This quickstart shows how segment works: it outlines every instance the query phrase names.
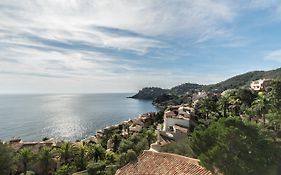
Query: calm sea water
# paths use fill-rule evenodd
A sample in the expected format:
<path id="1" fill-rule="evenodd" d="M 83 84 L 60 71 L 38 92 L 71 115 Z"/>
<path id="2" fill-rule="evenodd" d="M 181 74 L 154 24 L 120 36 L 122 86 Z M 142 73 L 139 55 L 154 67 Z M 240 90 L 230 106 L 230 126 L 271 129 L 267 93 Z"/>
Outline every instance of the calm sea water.
<path id="1" fill-rule="evenodd" d="M 133 94 L 74 94 L 72 95 L 0 95 L 0 139 L 7 140 L 13 137 L 19 137 L 25 140 L 40 140 L 44 137 L 50 137 L 60 139 L 65 139 L 70 140 L 81 139 L 94 134 L 98 130 L 103 128 L 137 116 L 141 113 L 153 111 L 157 110 L 151 103 L 151 101 L 147 101 L 125 98 Z"/>

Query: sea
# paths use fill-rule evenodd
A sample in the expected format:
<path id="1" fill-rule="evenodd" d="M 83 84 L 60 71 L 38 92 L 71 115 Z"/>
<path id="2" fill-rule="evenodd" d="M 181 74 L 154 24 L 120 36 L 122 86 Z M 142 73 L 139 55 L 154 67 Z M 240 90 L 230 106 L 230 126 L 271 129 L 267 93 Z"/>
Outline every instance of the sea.
<path id="1" fill-rule="evenodd" d="M 158 111 L 157 110 L 150 101 L 127 98 L 125 98 L 134 94 L 128 93 L 110 93 L 106 94 L 47 94 L 25 95 L 0 95 L 0 140 L 8 140 L 12 138 L 20 138 L 26 141 L 36 141 L 41 140 L 46 137 L 62 140 L 68 140 L 72 141 L 82 139 L 94 135 L 96 131 L 112 125 L 117 124 L 123 121 L 137 117 L 141 113 Z"/>

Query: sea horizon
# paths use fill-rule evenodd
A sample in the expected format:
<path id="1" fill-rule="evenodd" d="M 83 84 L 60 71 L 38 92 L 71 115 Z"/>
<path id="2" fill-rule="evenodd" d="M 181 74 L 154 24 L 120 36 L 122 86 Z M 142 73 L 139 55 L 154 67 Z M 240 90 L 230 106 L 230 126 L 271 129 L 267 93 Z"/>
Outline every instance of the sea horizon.
<path id="1" fill-rule="evenodd" d="M 153 112 L 157 110 L 149 100 L 143 100 L 126 98 L 134 93 L 79 93 L 52 94 L 48 93 L 40 94 L 35 94 L 0 94 L 0 117 L 2 122 L 0 124 L 0 140 L 8 140 L 14 138 L 20 138 L 27 141 L 36 141 L 41 140 L 45 137 L 49 138 L 53 138 L 61 140 L 77 140 L 85 138 L 95 134 L 96 131 L 112 125 L 118 124 L 123 121 L 137 117 L 140 114 L 148 112 Z"/>

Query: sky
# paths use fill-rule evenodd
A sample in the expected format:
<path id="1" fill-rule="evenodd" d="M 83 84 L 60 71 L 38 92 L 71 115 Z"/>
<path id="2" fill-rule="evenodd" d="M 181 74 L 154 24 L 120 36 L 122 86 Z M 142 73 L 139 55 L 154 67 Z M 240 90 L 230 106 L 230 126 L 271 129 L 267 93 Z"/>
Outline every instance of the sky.
<path id="1" fill-rule="evenodd" d="M 101 0 L 0 0 L 0 93 L 89 93 L 112 92 L 135 92 L 144 87 L 156 86 L 166 88 L 188 82 L 203 84 L 217 83 L 235 75 L 255 70 L 269 70 L 281 67 L 281 0 Z"/>

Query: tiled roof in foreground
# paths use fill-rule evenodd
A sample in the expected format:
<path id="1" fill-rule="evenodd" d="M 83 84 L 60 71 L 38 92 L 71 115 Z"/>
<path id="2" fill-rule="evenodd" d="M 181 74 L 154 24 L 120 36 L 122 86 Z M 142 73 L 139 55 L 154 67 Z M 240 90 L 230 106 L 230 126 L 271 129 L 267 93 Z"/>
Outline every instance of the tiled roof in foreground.
<path id="1" fill-rule="evenodd" d="M 135 162 L 132 162 L 117 170 L 116 174 L 114 175 L 212 175 L 212 173 L 203 167 L 199 165 L 199 160 L 186 157 L 174 154 L 166 153 L 161 153 L 150 151 L 144 151 L 138 158 Z"/>

